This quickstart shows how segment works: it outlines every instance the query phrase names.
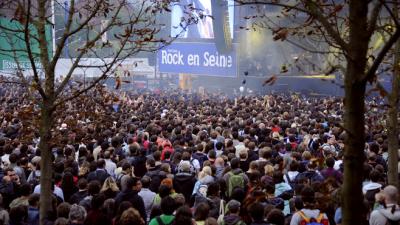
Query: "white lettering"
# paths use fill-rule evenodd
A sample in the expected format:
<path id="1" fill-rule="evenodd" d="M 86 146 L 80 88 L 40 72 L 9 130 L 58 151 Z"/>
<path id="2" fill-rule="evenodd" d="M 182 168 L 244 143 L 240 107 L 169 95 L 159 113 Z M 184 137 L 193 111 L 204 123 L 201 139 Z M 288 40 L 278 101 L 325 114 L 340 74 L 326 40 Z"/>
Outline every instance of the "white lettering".
<path id="1" fill-rule="evenodd" d="M 188 65 L 193 66 L 199 66 L 200 62 L 200 60 L 198 59 L 200 59 L 199 55 L 197 55 L 189 54 L 188 57 Z"/>
<path id="2" fill-rule="evenodd" d="M 182 65 L 185 65 L 183 61 L 183 57 L 184 55 L 179 51 L 175 52 L 177 53 L 172 53 L 165 51 L 167 50 L 162 50 L 162 56 L 161 63 L 164 64 Z"/>
<path id="3" fill-rule="evenodd" d="M 205 52 L 203 55 L 204 60 L 203 65 L 203 66 L 210 67 L 222 67 L 220 68 L 232 67 L 232 56 L 221 55 L 217 52 L 214 54 L 210 54 L 209 52 Z"/>

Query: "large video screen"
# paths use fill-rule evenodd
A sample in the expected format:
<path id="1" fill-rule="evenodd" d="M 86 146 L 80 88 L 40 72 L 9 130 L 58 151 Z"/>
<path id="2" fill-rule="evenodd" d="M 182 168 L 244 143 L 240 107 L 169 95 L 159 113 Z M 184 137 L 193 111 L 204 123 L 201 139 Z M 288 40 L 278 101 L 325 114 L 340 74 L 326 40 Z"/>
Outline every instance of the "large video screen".
<path id="1" fill-rule="evenodd" d="M 216 36 L 214 35 L 213 22 L 213 18 L 211 17 L 213 12 L 212 5 L 212 0 L 182 0 L 178 3 L 174 3 L 172 7 L 171 30 L 171 36 L 175 37 L 193 39 L 212 39 Z M 234 31 L 233 29 L 234 21 L 234 0 L 227 0 L 228 8 L 228 18 L 231 37 L 232 39 Z M 194 13 L 196 18 L 200 18 L 197 24 L 186 25 L 183 18 L 189 18 L 188 13 Z M 188 7 L 190 5 L 196 10 L 189 10 Z M 201 17 L 201 14 L 206 15 Z"/>

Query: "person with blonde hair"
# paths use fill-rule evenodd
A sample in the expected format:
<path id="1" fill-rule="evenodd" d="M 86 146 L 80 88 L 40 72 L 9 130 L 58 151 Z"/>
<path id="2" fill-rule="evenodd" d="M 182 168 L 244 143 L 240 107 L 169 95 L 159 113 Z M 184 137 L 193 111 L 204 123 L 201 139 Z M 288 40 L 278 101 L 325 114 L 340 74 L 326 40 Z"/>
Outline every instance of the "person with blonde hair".
<path id="1" fill-rule="evenodd" d="M 116 182 L 112 177 L 108 177 L 105 181 L 100 191 L 100 193 L 104 194 L 106 198 L 106 199 L 111 198 L 115 198 L 116 196 L 120 191 Z"/>
<path id="2" fill-rule="evenodd" d="M 208 186 L 210 183 L 214 182 L 214 177 L 212 176 L 212 172 L 211 167 L 207 166 L 205 166 L 202 171 L 199 172 L 198 176 L 198 180 L 197 180 L 193 189 L 192 195 L 201 194 L 206 195 L 206 193 L 200 193 L 201 189 L 202 190 L 201 186 L 202 187 Z"/>
<path id="3" fill-rule="evenodd" d="M 269 183 L 272 183 L 273 181 L 272 176 L 273 178 L 274 168 L 271 164 L 268 164 L 264 166 L 264 171 L 265 175 L 261 177 L 261 182 L 264 186 L 265 185 Z"/>

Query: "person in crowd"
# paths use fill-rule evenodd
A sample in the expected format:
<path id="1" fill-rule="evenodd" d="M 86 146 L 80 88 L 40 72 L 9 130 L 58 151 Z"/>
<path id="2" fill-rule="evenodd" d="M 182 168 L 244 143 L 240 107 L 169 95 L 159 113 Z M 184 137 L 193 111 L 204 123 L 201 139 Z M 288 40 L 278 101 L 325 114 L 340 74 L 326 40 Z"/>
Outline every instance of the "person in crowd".
<path id="1" fill-rule="evenodd" d="M 133 208 L 129 208 L 123 212 L 118 222 L 118 225 L 134 225 L 132 224 L 139 225 L 145 225 L 145 223 L 143 219 L 140 215 L 140 214 L 137 210 Z"/>
<path id="2" fill-rule="evenodd" d="M 71 225 L 83 225 L 87 215 L 85 208 L 81 206 L 74 204 L 73 206 L 72 204 L 69 214 L 69 218 L 68 218 Z"/>
<path id="3" fill-rule="evenodd" d="M 378 201 L 382 204 L 382 207 L 373 211 L 372 212 L 370 216 L 369 223 L 371 225 L 399 224 L 400 220 L 400 207 L 398 204 L 399 191 L 398 190 L 395 186 L 390 185 L 385 187 L 380 195 Z"/>
<path id="4" fill-rule="evenodd" d="M 326 214 L 322 212 L 317 208 L 316 207 L 316 203 L 315 194 L 314 190 L 310 187 L 306 185 L 301 192 L 301 199 L 303 203 L 303 209 L 300 210 L 294 214 L 293 215 L 290 222 L 290 225 L 301 225 L 303 220 L 304 221 L 310 221 L 310 219 L 314 219 L 317 222 L 323 224 L 329 224 L 329 222 Z"/>
<path id="5" fill-rule="evenodd" d="M 162 214 L 159 216 L 157 216 L 150 221 L 149 225 L 155 225 L 172 224 L 173 220 L 174 222 L 175 217 L 173 214 L 175 211 L 176 204 L 175 200 L 171 197 L 169 196 L 165 196 L 161 201 L 161 210 Z"/>
<path id="6" fill-rule="evenodd" d="M 78 182 L 78 191 L 76 192 L 70 197 L 69 202 L 71 204 L 80 204 L 78 203 L 84 199 L 84 198 L 88 196 L 88 184 L 86 179 L 84 178 L 80 178 Z"/>
<path id="7" fill-rule="evenodd" d="M 37 225 L 39 225 L 39 205 L 40 195 L 38 194 L 32 194 L 29 198 L 28 203 L 29 201 L 28 211 L 28 215 L 27 220 L 28 224 Z"/>
<path id="8" fill-rule="evenodd" d="M 140 191 L 138 194 L 143 200 L 145 206 L 147 218 L 145 218 L 147 223 L 148 222 L 149 222 L 151 211 L 153 207 L 154 201 L 154 199 L 156 195 L 156 193 L 151 191 L 149 188 L 150 187 L 151 179 L 150 177 L 145 176 L 141 179 L 142 187 Z"/>
<path id="9" fill-rule="evenodd" d="M 100 193 L 104 195 L 106 199 L 113 198 L 117 197 L 116 196 L 119 192 L 120 191 L 117 184 L 114 179 L 115 178 L 109 177 L 105 180 L 105 181 L 100 191 Z"/>
<path id="10" fill-rule="evenodd" d="M 224 216 L 223 221 L 218 225 L 245 225 L 245 224 L 241 219 L 239 215 L 241 203 L 236 200 L 231 200 L 227 203 L 226 207 L 228 211 L 226 215 Z"/>
<path id="11" fill-rule="evenodd" d="M 63 105 L 55 114 L 51 145 L 53 175 L 51 179 L 53 192 L 51 210 L 45 218 L 47 224 L 71 224 L 148 224 L 152 225 L 173 224 L 214 224 L 218 222 L 226 224 L 282 224 L 284 219 L 293 225 L 302 224 L 310 218 L 331 224 L 342 222 L 341 201 L 333 201 L 341 190 L 343 181 L 344 141 L 348 135 L 341 125 L 343 121 L 343 100 L 337 97 L 317 97 L 283 94 L 243 96 L 235 100 L 224 94 L 202 93 L 188 93 L 172 90 L 155 93 L 149 90 L 117 91 L 98 86 L 94 92 L 90 92 Z M 39 147 L 39 130 L 34 125 L 36 116 L 40 114 L 37 107 L 21 88 L 0 85 L 0 159 L 0 193 L 3 199 L 0 210 L 0 224 L 36 224 L 38 203 L 34 197 L 41 192 L 40 178 L 44 171 L 40 166 L 43 153 Z M 373 97 L 366 101 L 365 166 L 364 171 L 360 171 L 364 180 L 362 190 L 368 206 L 365 210 L 365 222 L 378 225 L 396 222 L 399 207 L 396 202 L 398 191 L 387 185 L 388 138 L 382 113 L 376 106 L 383 106 L 379 99 Z"/>
<path id="12" fill-rule="evenodd" d="M 140 179 L 139 179 L 135 177 L 132 177 L 127 180 L 127 189 L 124 191 L 119 193 L 115 198 L 115 205 L 118 206 L 121 202 L 125 201 L 129 201 L 136 210 L 138 210 L 142 218 L 147 218 L 146 213 L 145 206 L 142 198 L 137 194 L 140 192 L 142 184 L 141 185 Z"/>

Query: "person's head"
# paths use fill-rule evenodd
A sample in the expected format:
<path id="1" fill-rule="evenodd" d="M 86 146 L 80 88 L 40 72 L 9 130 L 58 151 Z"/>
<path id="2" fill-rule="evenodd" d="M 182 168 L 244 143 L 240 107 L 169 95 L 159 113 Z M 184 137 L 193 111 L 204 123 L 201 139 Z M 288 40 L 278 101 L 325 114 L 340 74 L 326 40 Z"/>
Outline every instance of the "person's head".
<path id="1" fill-rule="evenodd" d="M 30 195 L 31 193 L 31 189 L 32 189 L 30 184 L 27 183 L 22 185 L 21 184 L 20 191 L 21 196 L 25 196 L 25 197 Z"/>
<path id="2" fill-rule="evenodd" d="M 108 177 L 104 182 L 103 187 L 102 185 L 101 192 L 103 192 L 109 190 L 109 189 L 115 192 L 118 192 L 119 190 L 118 186 L 116 182 L 112 177 Z"/>
<path id="3" fill-rule="evenodd" d="M 93 196 L 99 193 L 101 188 L 100 183 L 99 181 L 95 180 L 91 181 L 88 185 L 88 194 L 89 196 Z"/>
<path id="4" fill-rule="evenodd" d="M 8 176 L 9 177 L 11 181 L 17 181 L 19 179 L 18 176 L 13 168 L 9 167 L 5 169 L 4 172 L 5 176 Z"/>
<path id="5" fill-rule="evenodd" d="M 142 187 L 145 188 L 149 188 L 151 183 L 151 178 L 148 176 L 143 176 L 141 179 Z"/>
<path id="6" fill-rule="evenodd" d="M 126 174 L 130 174 L 131 172 L 131 164 L 127 162 L 126 162 L 122 164 L 122 169 Z"/>
<path id="7" fill-rule="evenodd" d="M 382 175 L 378 170 L 374 169 L 370 172 L 369 177 L 372 182 L 378 182 L 380 179 Z"/>
<path id="8" fill-rule="evenodd" d="M 99 159 L 97 162 L 97 168 L 100 169 L 104 169 L 105 167 L 105 160 L 103 159 Z"/>
<path id="9" fill-rule="evenodd" d="M 187 206 L 180 206 L 182 207 L 178 208 L 176 212 L 174 224 L 177 225 L 183 225 L 192 224 L 192 214 L 191 209 Z"/>
<path id="10" fill-rule="evenodd" d="M 266 176 L 267 175 L 271 177 L 273 176 L 274 171 L 274 167 L 272 165 L 268 164 L 264 166 L 264 171 Z"/>
<path id="11" fill-rule="evenodd" d="M 175 206 L 176 206 L 175 200 L 171 197 L 169 196 L 165 196 L 167 197 L 162 198 L 161 203 L 161 209 L 163 214 L 168 215 L 172 215 L 175 210 Z"/>
<path id="12" fill-rule="evenodd" d="M 248 153 L 246 149 L 243 149 L 239 151 L 239 156 L 240 160 L 244 161 L 247 160 L 248 156 Z"/>
<path id="13" fill-rule="evenodd" d="M 249 165 L 249 169 L 252 171 L 258 171 L 258 162 L 256 161 L 251 161 Z"/>
<path id="14" fill-rule="evenodd" d="M 283 175 L 281 171 L 274 171 L 273 176 L 273 180 L 274 184 L 278 184 L 284 182 Z"/>
<path id="15" fill-rule="evenodd" d="M 117 224 L 124 225 L 133 225 L 131 224 L 140 225 L 144 225 L 145 223 L 139 212 L 135 209 L 133 208 L 129 208 L 123 212 L 119 220 L 119 223 Z"/>
<path id="16" fill-rule="evenodd" d="M 230 161 L 231 167 L 232 169 L 236 169 L 240 167 L 240 160 L 238 158 L 234 158 Z"/>
<path id="17" fill-rule="evenodd" d="M 333 168 L 335 163 L 335 162 L 334 158 L 330 157 L 325 160 L 327 161 L 325 161 L 328 168 Z"/>
<path id="18" fill-rule="evenodd" d="M 199 204 L 198 204 L 195 210 L 194 215 L 194 219 L 197 221 L 205 221 L 208 216 L 210 208 L 208 204 L 204 202 L 203 202 Z"/>
<path id="19" fill-rule="evenodd" d="M 299 163 L 295 160 L 294 160 L 290 163 L 289 167 L 289 171 L 298 171 L 299 165 Z"/>
<path id="20" fill-rule="evenodd" d="M 238 214 L 240 210 L 240 206 L 241 206 L 240 202 L 236 200 L 230 200 L 227 204 L 227 206 L 226 206 L 230 214 Z"/>
<path id="21" fill-rule="evenodd" d="M 218 182 L 214 182 L 210 184 L 209 185 L 207 191 L 207 196 L 219 196 L 220 194 L 220 184 Z"/>
<path id="22" fill-rule="evenodd" d="M 24 224 L 25 221 L 28 215 L 28 210 L 27 206 L 23 205 L 19 205 L 19 206 L 11 208 L 9 214 L 10 224 Z"/>
<path id="23" fill-rule="evenodd" d="M 139 192 L 142 186 L 141 185 L 140 179 L 136 177 L 130 177 L 126 180 L 126 184 L 127 190 L 134 190 Z"/>
<path id="24" fill-rule="evenodd" d="M 102 207 L 105 200 L 105 196 L 103 194 L 99 194 L 94 196 L 93 197 L 91 201 L 91 208 L 94 209 L 100 209 Z"/>
<path id="25" fill-rule="evenodd" d="M 69 203 L 65 202 L 64 202 L 59 205 L 58 204 L 57 211 L 57 216 L 58 218 L 62 217 L 67 219 L 68 218 L 71 206 Z"/>
<path id="26" fill-rule="evenodd" d="M 155 167 L 155 160 L 150 158 L 146 160 L 146 167 L 147 169 L 151 169 Z"/>
<path id="27" fill-rule="evenodd" d="M 304 206 L 304 208 L 312 209 L 314 207 L 315 201 L 315 194 L 314 190 L 310 187 L 309 186 L 305 186 L 301 192 L 301 198 L 303 202 Z"/>
<path id="28" fill-rule="evenodd" d="M 116 212 L 117 216 L 121 216 L 123 212 L 129 208 L 133 207 L 132 206 L 132 203 L 128 201 L 124 201 L 118 206 L 117 213 Z"/>
<path id="29" fill-rule="evenodd" d="M 395 186 L 391 185 L 389 185 L 385 187 L 382 192 L 383 192 L 385 199 L 385 203 L 388 204 L 397 204 L 399 196 L 398 190 Z"/>
<path id="30" fill-rule="evenodd" d="M 29 197 L 28 201 L 29 205 L 29 206 L 37 208 L 39 205 L 40 195 L 38 194 L 31 194 Z"/>
<path id="31" fill-rule="evenodd" d="M 71 206 L 69 214 L 69 220 L 71 223 L 82 224 L 83 224 L 86 218 L 87 213 L 86 212 L 85 208 L 81 206 L 75 204 Z"/>
<path id="32" fill-rule="evenodd" d="M 82 178 L 78 180 L 78 186 L 79 190 L 86 190 L 88 186 L 87 180 L 84 178 Z"/>
<path id="33" fill-rule="evenodd" d="M 254 203 L 249 207 L 250 215 L 253 221 L 263 221 L 264 219 L 264 206 L 260 203 Z"/>
<path id="34" fill-rule="evenodd" d="M 278 225 L 284 225 L 285 223 L 285 217 L 281 210 L 277 209 L 273 209 L 272 211 L 268 213 L 267 218 L 267 222 L 271 224 Z"/>
<path id="35" fill-rule="evenodd" d="M 54 225 L 68 225 L 69 223 L 68 219 L 67 219 L 63 217 L 59 217 L 55 220 Z"/>

